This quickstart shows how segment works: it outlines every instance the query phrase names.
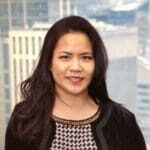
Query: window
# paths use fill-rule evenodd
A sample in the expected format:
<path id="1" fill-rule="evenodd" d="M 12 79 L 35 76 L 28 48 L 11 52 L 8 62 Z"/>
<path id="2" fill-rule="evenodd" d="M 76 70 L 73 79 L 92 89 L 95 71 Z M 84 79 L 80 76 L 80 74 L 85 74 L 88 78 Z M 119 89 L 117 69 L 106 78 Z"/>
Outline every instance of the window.
<path id="1" fill-rule="evenodd" d="M 23 38 L 19 37 L 19 53 L 22 54 L 22 39 Z"/>
<path id="2" fill-rule="evenodd" d="M 4 76 L 4 83 L 5 85 L 9 85 L 10 81 L 9 83 L 9 77 L 8 73 L 5 73 Z"/>
<path id="3" fill-rule="evenodd" d="M 15 74 L 17 74 L 16 70 L 17 72 L 16 67 L 16 60 L 14 58 L 13 62 L 13 66 L 14 74 L 14 86 L 15 84 L 14 88 L 18 87 L 17 86 L 17 75 Z"/>
<path id="4" fill-rule="evenodd" d="M 26 74 L 29 75 L 29 61 L 30 60 L 26 59 Z"/>
<path id="5" fill-rule="evenodd" d="M 35 54 L 35 39 L 36 38 L 32 37 L 32 54 Z"/>
<path id="6" fill-rule="evenodd" d="M 15 37 L 12 37 L 13 45 L 13 53 L 16 54 L 16 41 Z"/>
<path id="7" fill-rule="evenodd" d="M 4 57 L 3 62 L 3 68 L 7 68 L 8 70 L 9 66 L 9 59 L 8 46 L 9 45 L 5 44 L 3 46 L 3 59 Z"/>
<path id="8" fill-rule="evenodd" d="M 29 48 L 28 41 L 28 37 L 25 37 L 25 44 L 26 54 L 30 53 L 29 52 Z"/>
<path id="9" fill-rule="evenodd" d="M 22 59 L 19 60 L 20 72 L 20 79 L 22 82 L 23 78 L 23 70 Z"/>
<path id="10" fill-rule="evenodd" d="M 41 49 L 42 41 L 41 37 L 38 37 L 39 49 L 40 50 Z"/>
<path id="11" fill-rule="evenodd" d="M 138 88 L 145 89 L 146 89 L 150 88 L 150 85 L 146 84 L 138 84 Z"/>
<path id="12" fill-rule="evenodd" d="M 8 5 L 6 3 L 2 3 L 0 6 L 0 17 L 8 16 Z"/>
<path id="13" fill-rule="evenodd" d="M 9 90 L 8 88 L 5 88 L 5 99 L 10 99 L 10 95 Z"/>

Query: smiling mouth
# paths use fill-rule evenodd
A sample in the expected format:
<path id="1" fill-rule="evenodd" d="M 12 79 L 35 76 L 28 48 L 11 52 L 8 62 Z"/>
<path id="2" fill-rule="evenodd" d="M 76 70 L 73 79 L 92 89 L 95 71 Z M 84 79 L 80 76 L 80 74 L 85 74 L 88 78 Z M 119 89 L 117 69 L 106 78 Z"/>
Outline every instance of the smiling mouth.
<path id="1" fill-rule="evenodd" d="M 79 77 L 68 77 L 69 81 L 71 81 L 71 83 L 76 84 L 82 83 L 80 82 L 85 78 Z"/>

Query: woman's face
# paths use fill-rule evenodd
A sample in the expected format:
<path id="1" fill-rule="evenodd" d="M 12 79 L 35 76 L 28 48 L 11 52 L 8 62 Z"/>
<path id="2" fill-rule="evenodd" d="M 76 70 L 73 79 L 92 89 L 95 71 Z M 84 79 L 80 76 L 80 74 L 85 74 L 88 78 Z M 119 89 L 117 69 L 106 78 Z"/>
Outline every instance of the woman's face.
<path id="1" fill-rule="evenodd" d="M 87 92 L 88 88 L 93 76 L 94 68 L 95 64 L 93 55 L 92 50 L 92 46 L 90 41 L 87 35 L 83 33 L 79 32 L 70 32 L 72 33 L 67 33 L 62 36 L 58 41 L 54 50 L 54 52 L 52 60 L 52 64 L 50 68 L 51 71 L 54 79 L 56 91 L 57 93 L 62 92 L 69 94 L 77 95 L 80 94 Z"/>

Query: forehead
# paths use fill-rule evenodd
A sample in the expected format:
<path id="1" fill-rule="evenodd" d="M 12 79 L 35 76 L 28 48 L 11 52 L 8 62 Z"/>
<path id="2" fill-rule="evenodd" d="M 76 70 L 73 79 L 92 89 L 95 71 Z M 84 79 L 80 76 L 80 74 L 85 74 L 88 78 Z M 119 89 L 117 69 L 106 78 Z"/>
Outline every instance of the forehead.
<path id="1" fill-rule="evenodd" d="M 60 37 L 56 44 L 55 49 L 55 50 L 60 52 L 61 51 L 65 51 L 63 50 L 70 51 L 81 51 L 92 52 L 92 46 L 91 42 L 89 38 L 85 33 L 79 32 L 71 32 L 67 33 Z"/>

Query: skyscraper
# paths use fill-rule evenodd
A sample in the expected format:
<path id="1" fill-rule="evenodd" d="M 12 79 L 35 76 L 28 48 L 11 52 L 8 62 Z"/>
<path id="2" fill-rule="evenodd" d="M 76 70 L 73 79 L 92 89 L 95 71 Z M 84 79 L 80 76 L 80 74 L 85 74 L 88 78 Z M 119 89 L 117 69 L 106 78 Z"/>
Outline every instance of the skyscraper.
<path id="1" fill-rule="evenodd" d="M 108 52 L 109 60 L 108 70 L 107 75 L 108 91 L 112 99 L 122 104 L 133 112 L 135 112 L 136 92 L 136 85 L 137 65 L 136 55 L 137 45 L 137 30 L 135 26 L 129 29 L 127 27 L 121 28 L 115 26 L 115 27 L 111 32 L 110 30 L 101 32 L 101 36 L 102 35 Z"/>
<path id="2" fill-rule="evenodd" d="M 53 22 L 57 20 L 58 18 L 73 14 L 75 9 L 75 2 L 71 0 L 32 0 L 4 0 L 0 0 L 0 27 L 1 35 L 0 33 L 1 39 L 1 48 L 2 60 L 4 65 L 2 67 L 2 64 L 0 70 L 2 70 L 3 74 L 1 80 L 3 84 L 2 86 L 4 98 L 3 100 L 5 99 L 4 103 L 7 103 L 7 108 L 10 108 L 9 104 L 11 99 L 10 95 L 10 91 L 9 70 L 9 63 L 8 38 L 9 30 L 29 29 L 37 22 Z M 7 119 L 5 120 L 8 120 L 11 109 L 7 109 L 7 112 L 5 112 Z"/>
<path id="3" fill-rule="evenodd" d="M 4 145 L 2 144 L 1 143 L 4 143 L 4 135 L 5 121 L 5 115 L 4 117 L 5 112 L 4 114 L 5 110 L 3 110 L 8 108 L 4 107 L 3 98 L 4 100 L 4 96 L 3 93 L 4 95 L 3 88 L 1 88 L 0 91 L 0 107 L 1 105 L 0 110 L 0 123 L 1 121 L 0 126 L 0 139 L 2 139 L 2 141 L 0 141 L 0 145 L 0 149 L 4 149 Z M 0 77 L 0 87 L 2 87 L 3 83 L 3 79 L 2 81 L 3 77 L 3 72 L 2 71 L 4 70 L 1 70 Z M 0 67 L 1 69 L 3 65 L 4 65 L 2 61 L 0 61 Z M 2 46 L 1 42 L 2 42 L 1 37 L 0 36 L 0 49 L 2 49 L 1 45 Z M 0 60 L 2 60 L 2 51 L 0 51 Z"/>
<path id="4" fill-rule="evenodd" d="M 9 72 L 10 68 L 9 67 L 9 50 L 12 50 L 11 48 L 9 49 L 9 42 L 8 37 L 10 29 L 11 30 L 20 30 L 29 29 L 37 22 L 53 22 L 57 19 L 64 16 L 72 14 L 73 12 L 71 11 L 74 6 L 74 1 L 70 0 L 0 0 L 0 55 L 1 61 L 0 68 L 1 72 L 0 77 L 0 100 L 2 105 L 0 105 L 0 112 L 1 116 L 5 115 L 5 120 L 1 119 L 1 124 L 2 126 L 3 122 L 5 127 L 7 123 L 11 112 L 13 107 L 11 106 L 10 79 L 11 72 Z M 19 39 L 17 38 L 13 38 L 14 42 L 14 43 L 18 41 L 23 43 L 23 39 L 19 37 Z M 4 144 L 3 137 L 0 144 L 3 147 Z M 29 38 L 25 38 L 26 43 L 30 42 Z M 17 65 L 21 63 L 25 63 L 20 60 L 19 59 L 20 63 L 16 62 Z M 30 63 L 27 59 L 26 61 L 27 65 L 29 63 L 29 67 L 30 67 Z M 4 131 L 6 131 L 4 127 L 0 128 Z M 3 134 L 2 131 L 0 134 L 4 135 Z M 5 148 L 0 148 L 0 149 L 4 149 Z M 33 40 L 34 42 L 34 37 Z"/>
<path id="5" fill-rule="evenodd" d="M 143 57 L 149 60 L 150 60 L 150 41 L 149 43 L 150 39 L 150 27 L 149 29 L 150 25 L 150 2 L 149 0 L 145 0 L 141 6 L 140 5 L 139 10 L 137 16 L 138 31 L 139 35 L 138 38 L 139 36 L 139 41 L 138 41 L 139 43 L 138 54 Z"/>
<path id="6" fill-rule="evenodd" d="M 10 61 L 10 68 L 11 76 L 10 74 L 11 88 L 11 108 L 13 109 L 16 103 L 17 104 L 20 100 L 21 102 L 21 99 L 19 91 L 19 86 L 21 82 L 31 75 L 33 69 L 35 65 L 38 58 L 39 53 L 41 48 L 42 42 L 43 44 L 43 39 L 45 35 L 46 31 L 42 31 L 26 30 L 22 30 L 18 31 L 10 31 L 9 36 L 9 45 L 10 51 L 9 49 Z"/>
<path id="7" fill-rule="evenodd" d="M 150 143 L 150 41 L 150 27 L 149 29 L 150 23 L 150 2 L 149 0 L 145 0 L 141 6 L 139 8 L 137 16 L 138 34 L 138 58 L 138 63 L 137 82 L 137 99 L 136 108 L 138 119 L 139 122 L 143 132 L 146 139 L 147 143 Z"/>
<path id="8" fill-rule="evenodd" d="M 138 68 L 137 85 L 137 100 L 136 105 L 137 117 L 142 130 L 144 134 L 144 136 L 146 140 L 146 142 L 150 144 L 150 61 L 147 61 L 145 58 L 139 57 L 138 62 Z"/>

